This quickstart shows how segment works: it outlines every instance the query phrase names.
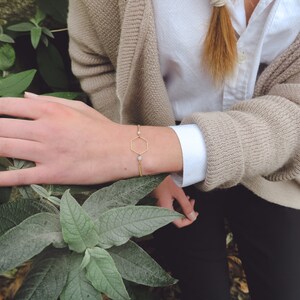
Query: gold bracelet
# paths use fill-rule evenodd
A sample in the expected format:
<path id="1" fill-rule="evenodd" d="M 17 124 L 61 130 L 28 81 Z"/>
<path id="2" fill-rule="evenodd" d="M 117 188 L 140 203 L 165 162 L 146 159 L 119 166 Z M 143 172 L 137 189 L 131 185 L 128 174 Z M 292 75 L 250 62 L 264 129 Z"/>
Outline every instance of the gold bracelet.
<path id="1" fill-rule="evenodd" d="M 131 151 L 132 151 L 138 155 L 137 158 L 138 164 L 139 176 L 143 176 L 142 161 L 142 155 L 148 151 L 148 142 L 145 138 L 141 137 L 140 125 L 137 125 L 137 137 L 133 138 L 131 141 L 130 147 Z M 143 150 L 141 151 L 138 147 L 139 144 L 141 146 L 139 147 Z"/>

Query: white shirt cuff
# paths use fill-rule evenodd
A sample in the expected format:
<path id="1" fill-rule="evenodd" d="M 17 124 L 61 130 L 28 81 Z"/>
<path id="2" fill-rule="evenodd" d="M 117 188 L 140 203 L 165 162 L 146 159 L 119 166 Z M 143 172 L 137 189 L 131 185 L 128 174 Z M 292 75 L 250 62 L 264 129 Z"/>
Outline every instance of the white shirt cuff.
<path id="1" fill-rule="evenodd" d="M 204 180 L 206 175 L 207 161 L 206 147 L 203 135 L 200 129 L 197 125 L 193 124 L 185 124 L 187 125 L 169 126 L 174 130 L 177 135 L 180 142 L 182 151 L 183 159 L 183 174 L 175 173 L 171 174 L 172 178 L 177 185 L 181 187 L 185 187 L 196 183 Z"/>

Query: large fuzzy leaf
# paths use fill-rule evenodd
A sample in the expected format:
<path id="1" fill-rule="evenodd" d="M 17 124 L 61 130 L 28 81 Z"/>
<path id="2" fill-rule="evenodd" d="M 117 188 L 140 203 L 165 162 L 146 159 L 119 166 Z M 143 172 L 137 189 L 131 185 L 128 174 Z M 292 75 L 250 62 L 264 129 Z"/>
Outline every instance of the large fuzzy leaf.
<path id="1" fill-rule="evenodd" d="M 144 285 L 156 287 L 161 286 L 166 286 L 174 284 L 178 281 L 173 278 L 165 271 L 161 268 L 159 264 L 140 247 L 132 241 L 128 241 L 126 244 L 108 249 L 109 254 L 111 255 L 115 263 L 118 270 L 123 278 L 130 281 Z"/>
<path id="2" fill-rule="evenodd" d="M 16 226 L 29 217 L 38 213 L 43 212 L 53 212 L 52 206 L 49 205 L 43 201 L 39 201 L 31 199 L 23 199 L 18 201 L 10 202 L 6 203 L 0 206 L 0 237 L 7 231 L 12 228 Z"/>
<path id="3" fill-rule="evenodd" d="M 66 283 L 68 274 L 68 269 L 67 258 L 66 254 L 62 251 L 52 254 L 50 253 L 40 260 L 37 261 L 27 276 L 21 288 L 18 292 L 14 299 L 17 300 L 39 300 L 43 299 L 52 300 L 57 300 L 63 289 Z"/>
<path id="4" fill-rule="evenodd" d="M 60 296 L 60 300 L 101 300 L 102 298 L 100 292 L 95 289 L 87 278 L 84 271 L 80 268 L 82 260 L 82 255 L 74 253 L 68 258 L 69 268 L 69 272 L 67 282 L 63 291 Z"/>
<path id="5" fill-rule="evenodd" d="M 156 176 L 149 176 L 134 178 L 126 180 L 121 180 L 105 188 L 100 189 L 89 197 L 83 205 L 83 207 L 93 219 L 97 219 L 98 216 L 109 209 L 129 205 L 134 205 L 157 187 L 165 177 L 165 175 L 158 175 Z"/>
<path id="6" fill-rule="evenodd" d="M 97 247 L 92 249 L 88 249 L 91 257 L 90 262 L 86 267 L 87 274 L 86 275 L 94 287 L 105 294 L 109 297 L 114 300 L 129 300 L 130 298 L 127 292 L 121 276 L 118 271 L 115 265 L 113 260 L 107 251 L 103 249 Z"/>
<path id="7" fill-rule="evenodd" d="M 94 223 L 88 215 L 77 202 L 72 196 L 69 191 L 66 191 L 62 197 L 61 201 L 60 210 L 60 218 L 62 229 L 63 237 L 65 241 L 69 246 L 70 249 L 75 251 L 79 253 L 83 252 L 88 248 L 94 247 L 98 242 L 99 238 L 96 231 Z"/>
<path id="8" fill-rule="evenodd" d="M 125 243 L 132 237 L 141 237 L 149 234 L 161 227 L 173 221 L 177 218 L 183 217 L 182 215 L 174 211 L 168 209 L 149 206 L 127 206 L 109 210 L 103 214 L 98 219 L 98 223 L 99 245 L 103 248 L 108 248 L 121 245 Z"/>
<path id="9" fill-rule="evenodd" d="M 28 218 L 15 227 L 12 228 L 0 237 L 0 273 L 14 268 L 38 254 L 45 248 L 51 244 L 62 244 L 63 242 L 59 220 L 58 216 L 50 213 L 42 212 Z"/>

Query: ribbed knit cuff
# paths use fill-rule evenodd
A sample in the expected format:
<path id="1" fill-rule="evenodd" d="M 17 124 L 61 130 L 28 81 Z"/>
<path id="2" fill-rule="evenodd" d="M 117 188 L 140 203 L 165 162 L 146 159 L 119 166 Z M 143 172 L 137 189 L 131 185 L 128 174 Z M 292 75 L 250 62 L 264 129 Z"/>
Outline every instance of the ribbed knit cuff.
<path id="1" fill-rule="evenodd" d="M 244 172 L 244 163 L 242 153 L 242 146 L 237 133 L 234 122 L 231 117 L 223 113 L 217 112 L 202 114 L 200 113 L 194 114 L 189 117 L 184 119 L 182 123 L 186 124 L 195 123 L 199 126 L 205 138 L 205 142 L 207 150 L 207 168 L 205 181 L 198 185 L 202 190 L 206 191 L 211 190 L 217 187 L 228 187 L 233 186 L 240 182 Z"/>

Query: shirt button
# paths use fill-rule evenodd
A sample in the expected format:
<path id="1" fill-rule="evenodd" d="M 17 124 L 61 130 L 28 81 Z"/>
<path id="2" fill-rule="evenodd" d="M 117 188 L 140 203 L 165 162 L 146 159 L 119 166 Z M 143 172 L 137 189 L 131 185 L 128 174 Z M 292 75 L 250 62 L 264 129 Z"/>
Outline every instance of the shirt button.
<path id="1" fill-rule="evenodd" d="M 245 63 L 247 59 L 247 56 L 245 52 L 243 51 L 238 51 L 238 63 L 241 64 Z"/>

